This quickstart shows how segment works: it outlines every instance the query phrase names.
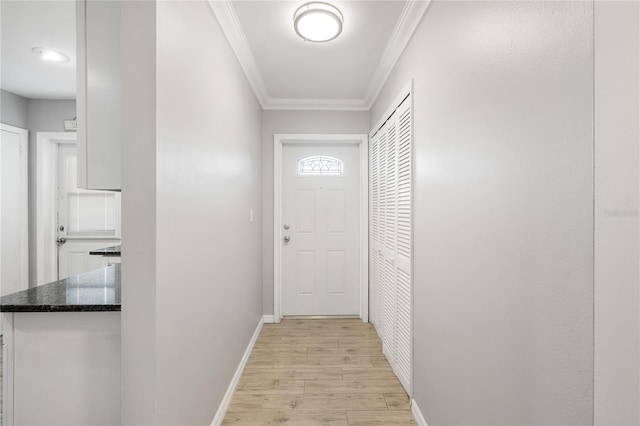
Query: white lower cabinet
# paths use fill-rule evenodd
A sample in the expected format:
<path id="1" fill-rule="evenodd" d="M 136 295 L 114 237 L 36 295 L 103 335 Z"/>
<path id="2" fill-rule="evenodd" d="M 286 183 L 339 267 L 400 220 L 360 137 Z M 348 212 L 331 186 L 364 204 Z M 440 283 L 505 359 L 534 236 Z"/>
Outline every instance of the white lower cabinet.
<path id="1" fill-rule="evenodd" d="M 413 358 L 412 307 L 413 292 L 412 269 L 412 133 L 411 95 L 399 97 L 398 102 L 383 124 L 372 132 L 370 143 L 370 261 L 370 305 L 371 319 L 383 343 L 383 352 L 409 395 L 412 395 Z"/>
<path id="2" fill-rule="evenodd" d="M 3 425 L 32 425 L 120 425 L 120 312 L 26 312 L 26 313 L 3 313 L 4 367 L 4 402 Z"/>

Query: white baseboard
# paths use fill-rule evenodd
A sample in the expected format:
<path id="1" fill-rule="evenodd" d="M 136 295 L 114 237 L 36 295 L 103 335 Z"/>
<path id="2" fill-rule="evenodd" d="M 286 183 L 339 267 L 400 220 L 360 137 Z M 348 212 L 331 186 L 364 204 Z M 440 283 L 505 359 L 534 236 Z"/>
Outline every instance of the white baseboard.
<path id="1" fill-rule="evenodd" d="M 262 328 L 264 322 L 264 318 L 261 318 L 251 339 L 244 354 L 228 387 L 217 411 L 210 426 L 220 426 L 223 421 L 241 376 Z"/>
<path id="2" fill-rule="evenodd" d="M 415 400 L 416 399 L 412 399 L 411 404 L 411 408 L 412 414 L 413 414 L 417 424 L 421 426 L 428 426 L 426 421 Z"/>
<path id="3" fill-rule="evenodd" d="M 263 315 L 263 320 L 262 320 L 264 324 L 269 324 L 274 323 L 274 315 Z"/>

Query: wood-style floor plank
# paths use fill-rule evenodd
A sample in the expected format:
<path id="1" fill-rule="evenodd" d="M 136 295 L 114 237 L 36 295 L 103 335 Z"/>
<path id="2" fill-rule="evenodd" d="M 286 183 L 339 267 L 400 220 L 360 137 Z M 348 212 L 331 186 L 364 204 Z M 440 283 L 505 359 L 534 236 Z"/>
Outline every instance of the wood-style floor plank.
<path id="1" fill-rule="evenodd" d="M 303 395 L 266 395 L 264 402 L 264 408 L 282 410 L 286 409 L 301 410 L 328 410 L 332 411 L 337 410 L 388 410 L 388 405 L 383 394 L 305 394 Z"/>
<path id="2" fill-rule="evenodd" d="M 236 389 L 236 394 L 257 394 L 261 395 L 276 394 L 300 394 L 304 393 L 304 380 L 270 379 L 261 379 L 242 377 L 240 380 Z"/>
<path id="3" fill-rule="evenodd" d="M 342 368 L 342 379 L 349 380 L 383 379 L 397 379 L 391 368 L 383 367 L 373 367 L 369 368 L 355 367 L 351 367 L 347 368 Z"/>
<path id="4" fill-rule="evenodd" d="M 314 380 L 304 381 L 305 393 L 400 393 L 404 391 L 403 387 L 397 379 L 385 379 L 381 380 Z"/>
<path id="5" fill-rule="evenodd" d="M 347 411 L 349 426 L 361 426 L 382 425 L 386 426 L 405 425 L 415 425 L 416 423 L 410 411 Z"/>
<path id="6" fill-rule="evenodd" d="M 402 393 L 400 394 L 385 394 L 384 396 L 389 410 L 409 410 L 411 409 L 410 405 L 410 401 L 406 393 Z"/>
<path id="7" fill-rule="evenodd" d="M 313 426 L 317 425 L 330 426 L 348 426 L 346 411 L 332 411 L 322 410 L 318 411 L 270 410 L 252 410 L 248 411 L 228 411 L 223 424 L 224 425 L 260 426 L 265 425 L 279 425 L 284 424 L 304 426 Z"/>
<path id="8" fill-rule="evenodd" d="M 245 369 L 243 375 L 243 379 L 272 379 L 270 380 L 279 379 L 318 380 L 342 380 L 342 372 L 340 368 L 319 368 L 313 367 L 309 368 L 305 367 L 278 368 L 274 368 L 253 368 Z"/>
<path id="9" fill-rule="evenodd" d="M 264 326 L 246 366 L 224 420 L 224 425 L 329 425 L 341 426 L 362 425 L 404 425 L 415 424 L 410 408 L 409 399 L 382 352 L 382 345 L 373 326 L 356 319 L 310 319 L 284 319 L 281 324 L 268 324 Z"/>

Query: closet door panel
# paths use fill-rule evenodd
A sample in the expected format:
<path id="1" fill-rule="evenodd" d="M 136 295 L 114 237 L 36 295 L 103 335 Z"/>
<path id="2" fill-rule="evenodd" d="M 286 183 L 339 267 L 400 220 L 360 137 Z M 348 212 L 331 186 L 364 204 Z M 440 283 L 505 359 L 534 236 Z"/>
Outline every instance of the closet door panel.
<path id="1" fill-rule="evenodd" d="M 412 183 L 411 116 L 410 103 L 408 99 L 397 109 L 398 148 L 397 165 L 397 223 L 396 276 L 396 300 L 395 361 L 394 370 L 408 393 L 411 394 L 412 386 L 412 355 L 413 351 L 412 338 L 412 270 L 411 266 L 412 246 Z"/>
<path id="2" fill-rule="evenodd" d="M 397 168 L 397 134 L 396 117 L 394 113 L 388 121 L 389 125 L 386 135 L 386 157 L 384 162 L 386 183 L 384 200 L 385 212 L 383 221 L 385 229 L 383 254 L 384 260 L 384 304 L 383 309 L 384 315 L 383 350 L 392 366 L 395 360 L 396 287 L 395 256 L 397 231 L 396 224 Z"/>
<path id="3" fill-rule="evenodd" d="M 379 183 L 378 150 L 378 136 L 376 135 L 371 139 L 370 146 L 370 165 L 369 169 L 370 179 L 370 225 L 371 229 L 370 236 L 370 251 L 369 255 L 370 269 L 370 315 L 371 321 L 377 328 L 379 323 L 378 319 L 380 315 L 378 304 L 379 296 L 379 262 L 378 255 L 379 233 Z"/>
<path id="4" fill-rule="evenodd" d="M 386 205 L 387 181 L 386 165 L 387 149 L 387 130 L 384 128 L 378 132 L 379 136 L 379 159 L 378 163 L 379 169 L 379 187 L 380 197 L 378 209 L 379 211 L 379 240 L 377 249 L 378 265 L 378 288 L 379 292 L 378 305 L 377 309 L 380 314 L 378 319 L 379 323 L 379 327 L 378 332 L 384 345 L 389 340 L 389 336 L 387 332 L 388 314 L 386 311 L 387 304 L 385 302 L 387 283 L 385 276 L 384 242 L 386 229 Z"/>

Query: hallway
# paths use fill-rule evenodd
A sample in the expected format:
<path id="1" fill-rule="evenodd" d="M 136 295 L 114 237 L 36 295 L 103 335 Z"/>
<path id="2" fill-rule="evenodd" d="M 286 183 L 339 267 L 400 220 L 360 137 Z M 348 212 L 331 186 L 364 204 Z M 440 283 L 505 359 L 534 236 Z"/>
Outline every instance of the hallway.
<path id="1" fill-rule="evenodd" d="M 286 423 L 300 425 L 328 424 L 333 425 L 402 425 L 415 424 L 406 393 L 383 355 L 380 341 L 373 326 L 358 319 L 285 319 L 279 324 L 265 324 L 248 361 L 226 415 L 224 424 L 257 425 Z"/>

